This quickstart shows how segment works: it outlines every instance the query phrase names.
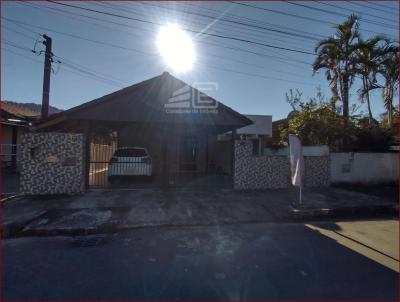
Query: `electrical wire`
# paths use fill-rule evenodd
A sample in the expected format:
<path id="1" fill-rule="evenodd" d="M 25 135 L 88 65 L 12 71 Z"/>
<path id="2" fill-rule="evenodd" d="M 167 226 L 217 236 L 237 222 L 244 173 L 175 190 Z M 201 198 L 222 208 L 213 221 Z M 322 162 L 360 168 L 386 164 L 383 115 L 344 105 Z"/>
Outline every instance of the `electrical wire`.
<path id="1" fill-rule="evenodd" d="M 277 14 L 293 17 L 305 20 L 316 22 L 323 24 L 336 25 L 333 23 L 322 19 L 318 19 L 316 18 L 303 16 L 295 14 L 272 9 L 258 6 L 249 4 L 248 3 L 244 3 L 233 1 L 229 1 L 229 2 L 242 6 L 258 10 L 263 11 L 271 12 Z M 382 32 L 379 32 L 371 30 L 364 29 L 365 32 L 369 32 L 375 34 L 382 34 Z M 394 39 L 394 36 L 390 38 Z"/>
<path id="2" fill-rule="evenodd" d="M 292 1 L 286 1 L 286 3 L 300 7 L 306 8 L 312 10 L 321 12 L 333 15 L 340 16 L 346 18 L 348 17 L 348 15 L 332 11 L 315 7 L 314 7 L 300 3 L 290 2 Z M 382 27 L 386 28 L 390 28 L 396 30 L 397 28 L 396 26 L 390 25 L 386 23 L 376 21 L 365 18 L 363 18 L 363 22 Z"/>
<path id="3" fill-rule="evenodd" d="M 220 67 L 213 66 L 206 64 L 201 64 L 202 67 L 214 69 L 237 74 L 247 75 L 253 77 L 278 81 L 281 81 L 303 85 L 315 86 L 315 83 L 310 83 L 293 80 L 285 78 L 286 79 L 269 76 L 261 74 L 250 73 L 242 71 Z M 109 77 L 105 77 L 97 74 L 94 72 L 89 71 L 87 67 L 81 65 L 81 67 L 77 64 L 67 63 L 69 62 L 62 62 L 63 58 L 59 56 L 54 56 L 60 59 L 57 63 L 61 63 L 68 68 L 82 73 L 83 74 L 96 78 L 103 81 L 107 81 L 110 83 L 122 86 L 121 84 L 114 80 Z M 32 50 L 7 41 L 2 41 L 2 43 L 27 51 L 32 52 Z"/>
<path id="4" fill-rule="evenodd" d="M 362 1 L 362 4 L 356 1 L 347 1 L 350 3 L 356 6 L 362 7 L 364 8 L 368 8 L 372 10 L 377 11 L 384 12 L 384 13 L 393 15 L 398 16 L 398 14 L 394 13 L 393 10 L 382 9 L 380 5 L 375 5 L 375 4 L 368 1 Z M 366 4 L 367 3 L 369 4 Z"/>
<path id="5" fill-rule="evenodd" d="M 302 51 L 300 50 L 287 47 L 283 47 L 272 45 L 273 44 L 262 43 L 245 39 L 222 35 L 202 32 L 193 30 L 192 29 L 182 28 L 183 30 L 200 35 L 216 37 L 217 38 L 232 40 L 246 43 L 251 44 L 259 45 L 264 47 L 278 49 L 292 52 L 305 54 L 310 55 L 315 55 L 315 53 L 306 51 Z M 125 16 L 118 14 L 106 12 L 102 11 L 78 6 L 64 3 L 57 2 L 50 0 L 45 1 L 59 5 L 60 5 L 74 8 L 92 12 L 105 15 L 136 21 L 156 25 L 161 26 L 165 25 L 164 24 L 157 22 L 136 18 Z"/>
<path id="6" fill-rule="evenodd" d="M 364 16 L 369 16 L 374 18 L 381 19 L 397 24 L 397 21 L 392 19 L 385 19 L 381 16 L 376 15 L 365 12 L 362 12 L 358 10 L 352 10 L 352 12 L 357 14 L 361 16 L 366 15 Z M 336 8 L 342 10 L 349 11 L 349 9 L 345 7 L 330 3 L 323 2 L 316 0 L 312 0 L 316 3 L 327 6 Z M 364 18 L 363 20 L 365 20 Z"/>

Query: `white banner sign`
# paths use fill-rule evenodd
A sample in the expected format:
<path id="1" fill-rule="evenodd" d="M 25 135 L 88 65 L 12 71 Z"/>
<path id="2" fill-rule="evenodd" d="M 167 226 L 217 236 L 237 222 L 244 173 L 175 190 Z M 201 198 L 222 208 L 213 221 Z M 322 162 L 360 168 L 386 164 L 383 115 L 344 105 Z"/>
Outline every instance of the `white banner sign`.
<path id="1" fill-rule="evenodd" d="M 291 168 L 292 184 L 295 186 L 303 187 L 304 169 L 304 160 L 302 152 L 302 148 L 301 143 L 299 139 L 296 135 L 290 134 L 289 135 L 289 142 L 290 160 Z"/>

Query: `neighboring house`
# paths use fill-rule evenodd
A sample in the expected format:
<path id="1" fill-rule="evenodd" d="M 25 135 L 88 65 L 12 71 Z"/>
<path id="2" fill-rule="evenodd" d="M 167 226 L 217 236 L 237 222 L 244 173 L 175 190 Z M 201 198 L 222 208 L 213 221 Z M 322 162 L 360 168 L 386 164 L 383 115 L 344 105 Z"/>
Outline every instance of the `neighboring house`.
<path id="1" fill-rule="evenodd" d="M 237 136 L 236 130 L 254 123 L 251 119 L 239 113 L 165 72 L 161 75 L 144 81 L 54 115 L 35 124 L 34 129 L 38 131 L 56 132 L 84 133 L 86 137 L 86 182 L 87 186 L 106 186 L 104 179 L 111 156 L 110 148 L 119 147 L 143 147 L 147 149 L 152 159 L 153 179 L 155 184 L 173 185 L 192 182 L 210 175 L 221 174 L 232 177 L 234 156 L 233 152 L 234 140 Z M 227 141 L 221 141 L 217 139 L 218 135 L 231 131 L 231 138 Z M 95 175 L 105 175 L 101 180 L 96 180 Z"/>
<path id="2" fill-rule="evenodd" d="M 22 134 L 28 131 L 28 127 L 36 120 L 39 118 L 40 113 L 32 110 L 24 106 L 14 102 L 2 101 L 0 106 L 1 110 L 1 133 L 2 137 L 1 146 L 1 154 L 2 166 L 15 170 L 18 168 L 17 162 L 18 146 L 20 142 L 20 138 Z"/>
<path id="3" fill-rule="evenodd" d="M 253 124 L 237 129 L 237 134 L 241 139 L 246 140 L 251 140 L 253 143 L 253 155 L 262 155 L 263 151 L 266 146 L 266 142 L 271 139 L 272 135 L 272 116 L 268 115 L 250 115 L 246 114 L 245 116 L 253 122 Z M 218 136 L 218 140 L 229 140 L 231 136 L 231 132 Z"/>
<path id="4" fill-rule="evenodd" d="M 276 146 L 280 145 L 281 135 L 281 129 L 287 128 L 288 126 L 288 118 L 284 118 L 284 119 L 277 120 L 272 122 L 272 134 L 271 138 L 267 139 L 267 143 L 266 141 L 267 146 Z"/>

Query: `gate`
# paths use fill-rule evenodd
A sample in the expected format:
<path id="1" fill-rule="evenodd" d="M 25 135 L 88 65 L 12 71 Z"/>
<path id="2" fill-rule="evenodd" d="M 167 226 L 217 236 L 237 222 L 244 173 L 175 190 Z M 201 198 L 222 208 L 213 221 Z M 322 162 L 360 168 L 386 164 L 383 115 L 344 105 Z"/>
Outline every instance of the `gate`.
<path id="1" fill-rule="evenodd" d="M 108 177 L 108 170 L 109 164 L 113 155 L 117 148 L 117 142 L 115 138 L 108 140 L 102 139 L 90 142 L 90 148 L 89 175 L 89 187 L 96 188 L 107 187 L 109 186 Z"/>
<path id="2" fill-rule="evenodd" d="M 159 162 L 150 156 L 146 147 L 122 147 L 118 148 L 116 134 L 109 137 L 92 139 L 90 146 L 90 156 L 88 174 L 88 180 L 89 188 L 139 188 L 153 186 L 157 184 L 156 180 L 157 178 L 154 172 Z"/>

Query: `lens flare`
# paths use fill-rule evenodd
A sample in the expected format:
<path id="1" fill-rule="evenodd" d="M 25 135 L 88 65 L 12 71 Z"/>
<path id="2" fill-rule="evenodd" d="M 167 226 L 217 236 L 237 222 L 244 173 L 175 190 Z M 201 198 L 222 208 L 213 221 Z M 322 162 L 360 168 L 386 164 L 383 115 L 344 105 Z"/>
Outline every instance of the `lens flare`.
<path id="1" fill-rule="evenodd" d="M 166 64 L 176 72 L 185 72 L 190 70 L 193 66 L 195 59 L 195 51 L 193 43 L 191 37 L 184 31 L 180 29 L 176 24 L 170 24 L 166 26 L 161 28 L 158 35 L 156 44 L 158 49 L 164 60 Z"/>

